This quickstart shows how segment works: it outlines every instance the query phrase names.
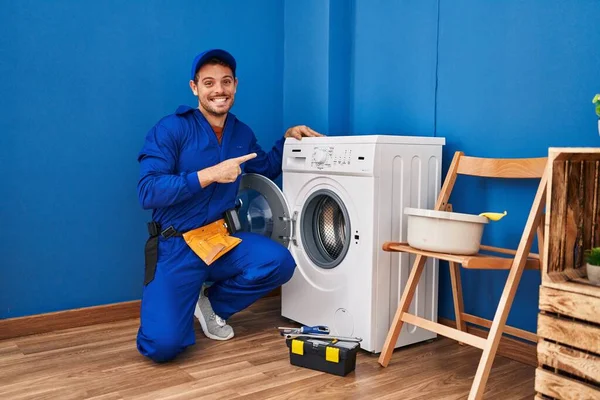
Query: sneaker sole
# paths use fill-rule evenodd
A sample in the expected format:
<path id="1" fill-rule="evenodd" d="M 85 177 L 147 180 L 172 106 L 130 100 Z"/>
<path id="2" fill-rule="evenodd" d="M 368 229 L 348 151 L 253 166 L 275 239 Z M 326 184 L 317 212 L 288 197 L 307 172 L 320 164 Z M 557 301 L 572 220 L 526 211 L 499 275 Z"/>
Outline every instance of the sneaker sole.
<path id="1" fill-rule="evenodd" d="M 234 333 L 232 330 L 231 334 L 226 337 L 220 337 L 209 333 L 203 316 L 201 311 L 198 305 L 196 304 L 194 315 L 198 320 L 199 321 L 204 334 L 210 339 L 223 341 L 228 340 L 234 337 Z"/>

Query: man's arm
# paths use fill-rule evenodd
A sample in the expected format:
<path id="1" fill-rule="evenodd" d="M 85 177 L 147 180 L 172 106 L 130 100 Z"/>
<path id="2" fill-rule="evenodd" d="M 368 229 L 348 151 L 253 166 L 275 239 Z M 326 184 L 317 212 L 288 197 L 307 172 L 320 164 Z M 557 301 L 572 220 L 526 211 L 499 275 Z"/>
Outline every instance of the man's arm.
<path id="1" fill-rule="evenodd" d="M 203 183 L 202 187 L 198 172 L 176 174 L 176 163 L 179 152 L 179 146 L 172 132 L 159 124 L 148 132 L 143 148 L 138 157 L 140 165 L 140 177 L 137 185 L 139 202 L 144 209 L 150 209 L 167 207 L 189 199 L 195 194 L 198 193 L 212 181 L 212 176 L 206 173 L 202 175 Z"/>
<path id="2" fill-rule="evenodd" d="M 140 179 L 138 183 L 138 193 L 139 201 L 144 209 L 150 209 L 167 207 L 189 199 L 212 183 L 229 183 L 235 181 L 241 172 L 241 164 L 254 158 L 258 155 L 254 153 L 226 160 L 220 163 L 196 172 L 175 174 L 179 145 L 172 133 L 159 124 L 148 133 L 145 144 L 138 158 L 141 168 Z"/>

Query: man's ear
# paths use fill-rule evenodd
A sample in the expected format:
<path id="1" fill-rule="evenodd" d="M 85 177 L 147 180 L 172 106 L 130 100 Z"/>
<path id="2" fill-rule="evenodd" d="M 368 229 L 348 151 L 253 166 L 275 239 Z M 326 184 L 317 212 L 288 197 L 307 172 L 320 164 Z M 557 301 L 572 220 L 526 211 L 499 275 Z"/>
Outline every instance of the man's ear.
<path id="1" fill-rule="evenodd" d="M 194 96 L 198 96 L 198 93 L 196 83 L 195 84 L 194 80 L 190 80 L 189 83 L 189 85 L 194 95 Z"/>

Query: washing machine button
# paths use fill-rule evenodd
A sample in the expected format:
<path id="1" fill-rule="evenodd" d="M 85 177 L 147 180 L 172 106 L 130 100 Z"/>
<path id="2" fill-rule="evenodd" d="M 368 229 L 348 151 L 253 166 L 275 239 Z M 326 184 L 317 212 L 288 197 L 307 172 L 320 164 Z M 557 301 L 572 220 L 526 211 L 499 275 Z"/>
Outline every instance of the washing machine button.
<path id="1" fill-rule="evenodd" d="M 326 149 L 321 148 L 317 148 L 313 154 L 313 160 L 318 164 L 323 164 L 327 161 L 328 155 L 328 153 Z"/>

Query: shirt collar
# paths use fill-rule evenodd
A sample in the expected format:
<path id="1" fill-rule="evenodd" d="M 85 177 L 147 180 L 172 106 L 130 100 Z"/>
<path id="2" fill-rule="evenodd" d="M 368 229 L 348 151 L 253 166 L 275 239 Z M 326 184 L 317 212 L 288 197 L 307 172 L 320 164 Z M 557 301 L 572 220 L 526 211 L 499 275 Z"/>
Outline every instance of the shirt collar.
<path id="1" fill-rule="evenodd" d="M 182 115 L 194 110 L 195 109 L 187 105 L 180 105 L 177 109 L 175 113 L 178 115 Z"/>

